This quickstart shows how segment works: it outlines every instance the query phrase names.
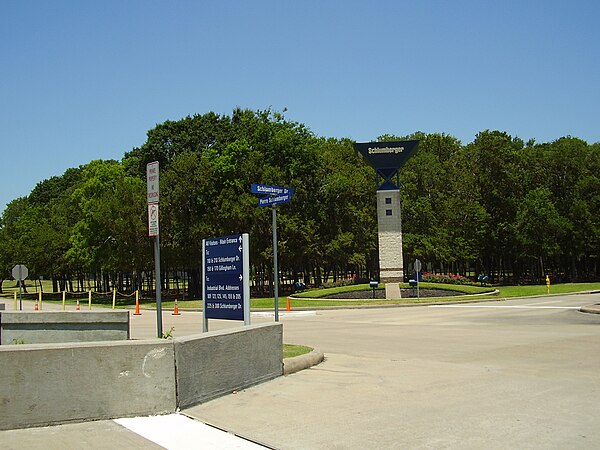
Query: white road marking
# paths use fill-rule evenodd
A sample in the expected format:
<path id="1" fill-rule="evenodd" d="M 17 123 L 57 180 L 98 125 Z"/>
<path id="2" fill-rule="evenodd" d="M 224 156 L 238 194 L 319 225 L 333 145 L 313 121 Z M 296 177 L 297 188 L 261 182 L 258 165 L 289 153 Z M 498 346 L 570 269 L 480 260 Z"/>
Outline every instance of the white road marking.
<path id="1" fill-rule="evenodd" d="M 216 450 L 233 449 L 251 450 L 264 449 L 265 447 L 192 419 L 182 414 L 168 414 L 170 415 L 115 419 L 114 422 L 155 443 L 169 450 L 182 450 L 203 448 Z"/>
<path id="2" fill-rule="evenodd" d="M 283 312 L 279 311 L 279 316 L 283 317 L 306 316 L 315 315 L 318 313 L 315 311 L 301 311 Z M 251 314 L 252 316 L 261 317 L 272 317 L 274 316 L 274 312 L 268 312 L 264 311 L 266 312 L 252 312 Z"/>

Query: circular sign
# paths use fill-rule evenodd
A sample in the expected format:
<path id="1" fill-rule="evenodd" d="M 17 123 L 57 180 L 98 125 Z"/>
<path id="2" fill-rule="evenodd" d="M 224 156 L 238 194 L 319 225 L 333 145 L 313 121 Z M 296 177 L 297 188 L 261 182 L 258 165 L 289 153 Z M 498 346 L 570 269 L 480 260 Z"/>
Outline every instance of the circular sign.
<path id="1" fill-rule="evenodd" d="M 28 269 L 25 265 L 21 264 L 16 264 L 12 269 L 12 276 L 15 280 L 20 281 L 25 280 L 28 276 Z"/>
<path id="2" fill-rule="evenodd" d="M 416 272 L 420 272 L 422 267 L 421 261 L 418 259 L 416 259 L 414 263 L 414 267 Z"/>

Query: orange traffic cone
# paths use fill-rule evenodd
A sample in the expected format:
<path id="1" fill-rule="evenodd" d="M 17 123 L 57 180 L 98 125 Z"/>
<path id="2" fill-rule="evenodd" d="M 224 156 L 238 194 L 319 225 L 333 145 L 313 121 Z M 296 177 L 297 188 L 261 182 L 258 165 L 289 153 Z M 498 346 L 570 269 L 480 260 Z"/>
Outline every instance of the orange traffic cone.
<path id="1" fill-rule="evenodd" d="M 139 296 L 137 292 L 136 293 L 136 302 L 134 315 L 141 315 L 140 308 L 139 300 Z"/>
<path id="2" fill-rule="evenodd" d="M 80 311 L 80 304 L 79 299 L 77 299 L 76 304 L 76 311 Z"/>
<path id="3" fill-rule="evenodd" d="M 172 314 L 173 315 L 180 315 L 178 307 L 178 302 L 176 298 L 175 300 L 174 310 Z"/>
<path id="4" fill-rule="evenodd" d="M 291 307 L 290 298 L 288 295 L 286 305 L 286 311 L 291 311 Z"/>
<path id="5" fill-rule="evenodd" d="M 34 311 L 39 311 L 38 301 L 36 300 L 35 304 L 34 305 Z"/>

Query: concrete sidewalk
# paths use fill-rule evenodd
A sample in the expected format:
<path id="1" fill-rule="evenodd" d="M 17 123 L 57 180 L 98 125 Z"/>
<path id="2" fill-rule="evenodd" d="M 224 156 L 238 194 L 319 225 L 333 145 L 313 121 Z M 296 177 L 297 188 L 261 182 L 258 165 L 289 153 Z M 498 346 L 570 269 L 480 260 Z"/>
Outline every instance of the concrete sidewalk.
<path id="1" fill-rule="evenodd" d="M 0 431 L 0 448 L 8 450 L 37 449 L 54 449 L 59 450 L 84 448 L 113 450 L 114 449 L 136 450 L 141 448 L 146 449 L 165 449 L 178 450 L 204 448 L 215 450 L 228 450 L 232 449 L 249 450 L 258 450 L 268 448 L 257 443 L 205 424 L 182 414 L 172 414 L 168 415 L 119 419 L 70 424 L 48 427 Z"/>

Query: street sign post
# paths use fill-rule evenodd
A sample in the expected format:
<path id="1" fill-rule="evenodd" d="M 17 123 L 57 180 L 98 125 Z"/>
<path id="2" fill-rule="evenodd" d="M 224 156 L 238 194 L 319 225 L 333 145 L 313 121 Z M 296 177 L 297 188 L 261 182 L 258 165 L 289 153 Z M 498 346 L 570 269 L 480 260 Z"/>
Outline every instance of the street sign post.
<path id="1" fill-rule="evenodd" d="M 295 189 L 290 187 L 277 186 L 258 184 L 251 184 L 251 192 L 255 194 L 267 195 L 258 199 L 258 203 L 260 207 L 272 206 L 272 222 L 274 274 L 273 272 L 274 282 L 274 309 L 275 321 L 279 321 L 278 290 L 279 283 L 278 276 L 277 232 L 277 228 L 276 205 L 290 202 L 292 197 L 295 193 Z"/>
<path id="2" fill-rule="evenodd" d="M 250 325 L 250 286 L 249 279 L 250 275 L 249 260 L 249 234 L 244 234 L 207 239 L 203 240 L 202 252 L 203 256 L 203 332 L 208 331 L 208 319 L 243 320 L 245 325 Z"/>
<path id="3" fill-rule="evenodd" d="M 157 336 L 162 339 L 163 332 L 162 317 L 161 285 L 160 267 L 160 235 L 158 214 L 159 198 L 159 162 L 155 161 L 147 164 L 146 170 L 147 174 L 147 192 L 148 214 L 148 233 L 150 237 L 154 237 L 155 278 L 156 286 L 155 292 L 157 313 Z"/>
<path id="4" fill-rule="evenodd" d="M 19 307 L 22 311 L 22 284 L 24 280 L 28 277 L 28 269 L 25 265 L 21 264 L 17 264 L 13 267 L 11 272 L 13 279 L 17 280 L 19 287 Z"/>
<path id="5" fill-rule="evenodd" d="M 417 292 L 417 296 L 418 300 L 420 298 L 419 291 L 420 273 L 422 266 L 422 264 L 420 260 L 418 259 L 416 259 L 414 263 L 414 269 L 416 273 Z"/>

